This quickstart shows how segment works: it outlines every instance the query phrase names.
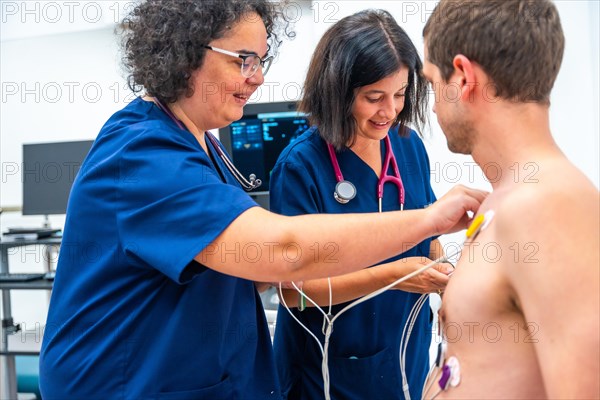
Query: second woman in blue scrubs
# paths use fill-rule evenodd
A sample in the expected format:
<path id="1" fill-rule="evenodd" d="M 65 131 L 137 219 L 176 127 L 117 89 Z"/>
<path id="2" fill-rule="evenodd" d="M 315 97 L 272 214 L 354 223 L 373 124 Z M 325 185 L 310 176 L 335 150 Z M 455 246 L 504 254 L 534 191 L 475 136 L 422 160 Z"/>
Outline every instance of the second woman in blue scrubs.
<path id="1" fill-rule="evenodd" d="M 423 126 L 426 106 L 426 83 L 421 75 L 422 64 L 411 40 L 387 12 L 371 10 L 358 13 L 340 20 L 326 32 L 317 47 L 309 68 L 300 109 L 308 114 L 313 127 L 286 148 L 281 155 L 271 175 L 271 209 L 284 215 L 359 213 L 379 211 L 378 183 L 383 175 L 394 175 L 393 167 L 382 171 L 388 151 L 385 138 L 390 138 L 391 150 L 398 163 L 404 194 L 404 210 L 423 209 L 436 200 L 430 185 L 429 160 L 422 141 L 407 125 Z M 444 290 L 452 266 L 441 264 L 396 288 L 355 307 L 336 320 L 329 348 L 330 393 L 332 399 L 404 399 L 399 362 L 399 346 L 403 328 L 419 294 Z M 443 254 L 438 240 L 427 239 L 405 252 L 389 259 L 380 265 L 344 276 L 304 282 L 303 291 L 323 307 L 329 305 L 330 283 L 334 316 L 351 300 L 387 285 Z M 322 354 L 315 340 L 280 305 L 274 344 L 282 392 L 289 399 L 323 399 Z M 430 311 L 427 302 L 417 319 L 407 352 L 406 372 L 412 398 L 419 398 L 428 368 L 428 351 L 431 339 Z M 291 311 L 322 341 L 323 315 L 315 308 Z M 356 188 L 356 196 L 343 205 L 335 198 L 334 191 L 338 182 L 333 164 L 336 158 L 344 180 L 351 182 Z M 400 186 L 385 182 L 380 211 L 401 210 Z M 286 290 L 284 296 L 287 304 L 296 307 L 301 300 L 295 290 Z M 329 154 L 328 143 L 336 150 L 334 159 Z"/>

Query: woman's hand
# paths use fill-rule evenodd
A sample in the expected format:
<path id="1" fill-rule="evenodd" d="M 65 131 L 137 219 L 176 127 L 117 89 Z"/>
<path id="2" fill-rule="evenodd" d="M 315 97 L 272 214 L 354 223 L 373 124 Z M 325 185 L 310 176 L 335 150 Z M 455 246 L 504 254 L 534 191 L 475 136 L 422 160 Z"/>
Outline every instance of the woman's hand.
<path id="1" fill-rule="evenodd" d="M 439 293 L 444 290 L 449 280 L 449 274 L 454 270 L 453 266 L 448 263 L 439 263 L 423 272 L 395 286 L 394 289 L 417 293 Z M 398 279 L 423 267 L 433 261 L 425 257 L 408 257 L 388 264 L 392 268 L 397 268 L 396 274 Z"/>
<path id="2" fill-rule="evenodd" d="M 470 188 L 460 185 L 453 187 L 453 188 L 441 198 L 426 209 L 431 217 L 435 233 L 434 235 L 456 232 L 467 228 L 472 220 L 472 216 L 476 214 L 480 205 L 485 199 L 489 193 L 485 191 Z"/>

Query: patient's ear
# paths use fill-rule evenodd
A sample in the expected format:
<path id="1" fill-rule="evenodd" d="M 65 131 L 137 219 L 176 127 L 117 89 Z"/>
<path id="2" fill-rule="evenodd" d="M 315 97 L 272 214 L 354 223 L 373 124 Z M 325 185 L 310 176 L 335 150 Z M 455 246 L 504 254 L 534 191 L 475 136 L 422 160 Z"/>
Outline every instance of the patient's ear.
<path id="1" fill-rule="evenodd" d="M 461 98 L 472 98 L 474 89 L 480 84 L 478 81 L 474 63 L 470 59 L 460 53 L 454 57 L 453 62 L 455 80 L 459 85 L 461 92 Z"/>

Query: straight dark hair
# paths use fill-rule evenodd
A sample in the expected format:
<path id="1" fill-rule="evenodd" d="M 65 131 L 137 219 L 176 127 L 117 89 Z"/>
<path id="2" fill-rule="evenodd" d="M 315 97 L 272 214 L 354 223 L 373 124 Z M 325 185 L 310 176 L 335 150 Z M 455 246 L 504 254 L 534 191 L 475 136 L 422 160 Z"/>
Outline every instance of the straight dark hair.
<path id="1" fill-rule="evenodd" d="M 319 42 L 311 60 L 304 87 L 299 109 L 307 114 L 311 124 L 318 126 L 321 137 L 338 150 L 353 144 L 356 136 L 356 122 L 352 113 L 356 89 L 379 81 L 405 67 L 409 69 L 404 108 L 397 117 L 392 126 L 399 126 L 400 135 L 406 135 L 410 123 L 420 132 L 426 121 L 427 97 L 427 84 L 422 74 L 422 62 L 414 45 L 406 33 L 396 22 L 389 12 L 382 10 L 365 10 L 339 20 L 327 31 Z"/>

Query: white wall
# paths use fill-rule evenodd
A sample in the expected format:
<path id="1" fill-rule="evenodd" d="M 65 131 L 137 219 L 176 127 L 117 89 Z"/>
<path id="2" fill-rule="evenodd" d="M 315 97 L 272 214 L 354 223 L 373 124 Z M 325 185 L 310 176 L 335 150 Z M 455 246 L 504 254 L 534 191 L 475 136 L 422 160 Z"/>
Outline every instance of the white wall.
<path id="1" fill-rule="evenodd" d="M 86 139 L 94 138 L 104 122 L 112 113 L 124 106 L 130 97 L 120 71 L 114 27 L 120 16 L 131 4 L 121 1 L 92 2 L 44 1 L 15 1 L 1 0 L 0 59 L 1 98 L 0 107 L 0 153 L 2 172 L 0 187 L 0 206 L 19 206 L 22 202 L 20 173 L 22 143 Z M 556 2 L 560 12 L 567 41 L 564 63 L 553 92 L 551 126 L 557 142 L 566 153 L 598 187 L 599 78 L 598 3 L 594 1 L 561 0 Z M 297 99 L 312 52 L 319 38 L 327 28 L 342 17 L 367 7 L 388 9 L 405 29 L 421 51 L 422 45 L 421 31 L 436 2 L 429 1 L 298 1 L 287 8 L 288 15 L 296 19 L 297 39 L 283 44 L 280 56 L 267 76 L 265 85 L 251 99 L 257 102 Z M 449 154 L 442 134 L 433 117 L 426 142 L 433 167 L 433 185 L 437 194 L 441 195 L 457 182 L 485 188 L 490 187 L 469 157 Z M 39 306 L 45 302 L 45 294 L 32 292 L 13 293 L 13 306 L 17 320 L 32 324 L 45 322 L 45 310 Z M 11 266 L 16 270 L 42 270 L 38 262 L 40 255 L 21 252 L 11 256 Z M 3 213 L 0 217 L 0 227 L 3 232 L 8 226 L 41 225 L 41 217 L 23 217 L 18 213 Z M 53 217 L 53 225 L 61 226 L 65 216 Z M 444 239 L 459 242 L 460 236 Z"/>

